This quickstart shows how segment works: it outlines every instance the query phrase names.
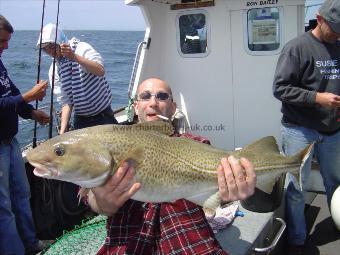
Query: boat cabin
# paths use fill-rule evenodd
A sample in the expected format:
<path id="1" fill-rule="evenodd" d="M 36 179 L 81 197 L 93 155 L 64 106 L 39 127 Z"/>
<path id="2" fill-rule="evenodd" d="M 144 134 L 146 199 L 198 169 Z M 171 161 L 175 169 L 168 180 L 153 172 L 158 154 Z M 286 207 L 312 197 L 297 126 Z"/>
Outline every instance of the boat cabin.
<path id="1" fill-rule="evenodd" d="M 133 97 L 140 82 L 149 77 L 159 77 L 166 80 L 173 89 L 174 97 L 179 109 L 184 115 L 187 131 L 209 138 L 214 146 L 225 149 L 233 149 L 244 146 L 264 136 L 273 135 L 279 138 L 281 113 L 280 108 L 280 102 L 273 97 L 272 92 L 273 77 L 278 57 L 285 43 L 304 31 L 304 22 L 305 0 L 254 0 L 250 1 L 242 0 L 203 0 L 199 1 L 161 0 L 152 1 L 146 0 L 125 0 L 126 4 L 139 6 L 145 18 L 146 30 L 144 41 L 141 45 L 136 58 L 136 63 L 131 81 L 130 95 Z"/>
<path id="2" fill-rule="evenodd" d="M 305 0 L 299 0 L 130 0 L 125 0 L 125 4 L 137 6 L 141 9 L 146 23 L 146 29 L 144 41 L 138 47 L 129 89 L 130 98 L 134 97 L 139 83 L 148 77 L 158 77 L 167 81 L 173 90 L 174 99 L 177 103 L 180 130 L 197 134 L 208 138 L 214 146 L 228 150 L 238 149 L 264 136 L 273 135 L 280 144 L 281 103 L 272 95 L 272 83 L 278 57 L 283 47 L 287 42 L 305 31 Z M 246 211 L 246 217 L 240 219 L 236 218 L 232 226 L 216 234 L 221 245 L 232 254 L 268 254 L 275 248 L 285 228 L 285 222 L 281 219 L 284 215 L 284 200 L 277 210 L 264 213 L 257 213 L 241 208 Z M 324 190 L 319 172 L 313 171 L 310 190 Z M 116 116 L 119 121 L 126 121 L 127 115 Z M 307 199 L 309 203 L 314 199 L 315 194 L 311 194 Z M 308 25 L 313 27 L 313 21 Z"/>

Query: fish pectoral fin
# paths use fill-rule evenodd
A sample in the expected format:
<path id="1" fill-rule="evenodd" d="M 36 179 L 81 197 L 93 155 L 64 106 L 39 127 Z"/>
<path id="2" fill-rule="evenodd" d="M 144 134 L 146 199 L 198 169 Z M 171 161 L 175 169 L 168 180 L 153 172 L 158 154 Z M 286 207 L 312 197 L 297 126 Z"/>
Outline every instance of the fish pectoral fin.
<path id="1" fill-rule="evenodd" d="M 78 205 L 79 205 L 82 199 L 86 197 L 87 197 L 88 193 L 89 193 L 90 189 L 81 187 L 78 192 L 78 196 L 77 194 L 79 200 L 78 201 Z"/>
<path id="2" fill-rule="evenodd" d="M 143 148 L 141 147 L 136 147 L 132 149 L 126 154 L 124 156 L 119 162 L 117 168 L 124 162 L 126 161 L 133 165 L 136 169 L 140 163 L 141 163 L 144 152 L 143 154 Z"/>
<path id="3" fill-rule="evenodd" d="M 170 136 L 174 133 L 174 127 L 168 122 L 160 120 L 158 120 L 156 121 L 144 122 L 132 125 L 132 128 L 141 131 L 151 131 L 160 133 L 165 135 Z"/>

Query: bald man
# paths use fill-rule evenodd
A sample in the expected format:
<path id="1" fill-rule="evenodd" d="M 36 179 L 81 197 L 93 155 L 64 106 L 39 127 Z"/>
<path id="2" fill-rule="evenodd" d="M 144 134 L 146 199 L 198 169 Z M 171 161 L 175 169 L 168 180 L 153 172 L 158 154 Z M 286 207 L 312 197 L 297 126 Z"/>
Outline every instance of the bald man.
<path id="1" fill-rule="evenodd" d="M 158 203 L 145 203 L 130 199 L 139 189 L 142 184 L 133 182 L 135 170 L 132 166 L 125 162 L 104 186 L 92 189 L 89 195 L 88 201 L 92 209 L 98 213 L 110 216 L 107 223 L 108 234 L 105 243 L 97 254 L 199 254 L 227 254 L 221 248 L 210 227 L 200 206 L 184 199 L 180 199 L 174 202 Z M 222 200 L 226 202 L 245 199 L 254 193 L 256 178 L 253 166 L 247 159 L 242 158 L 239 163 L 234 157 L 222 158 L 221 162 L 217 169 L 219 189 Z M 139 122 L 154 121 L 161 119 L 157 115 L 161 115 L 170 119 L 176 110 L 176 104 L 173 100 L 171 88 L 165 81 L 155 78 L 150 78 L 141 83 L 138 88 L 134 106 Z M 188 134 L 176 135 L 206 143 L 210 143 L 206 139 Z"/>

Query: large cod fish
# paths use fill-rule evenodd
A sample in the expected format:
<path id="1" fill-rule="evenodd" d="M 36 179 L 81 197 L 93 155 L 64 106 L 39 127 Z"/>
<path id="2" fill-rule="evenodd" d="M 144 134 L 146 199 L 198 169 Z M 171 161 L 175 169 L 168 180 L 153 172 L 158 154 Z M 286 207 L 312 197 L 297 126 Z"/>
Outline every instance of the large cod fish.
<path id="1" fill-rule="evenodd" d="M 311 153 L 312 145 L 307 146 L 303 151 L 289 158 L 281 155 L 274 137 L 266 137 L 238 151 L 224 151 L 190 139 L 177 137 L 169 137 L 173 132 L 172 126 L 168 123 L 161 121 L 155 121 L 128 126 L 116 125 L 103 125 L 72 131 L 53 138 L 43 143 L 27 153 L 27 160 L 35 167 L 34 174 L 41 177 L 66 181 L 77 184 L 84 188 L 90 188 L 99 186 L 105 183 L 109 176 L 113 174 L 123 161 L 133 161 L 136 169 L 135 181 L 141 182 L 141 188 L 132 198 L 144 202 L 167 202 L 183 198 L 214 211 L 221 202 L 218 191 L 217 176 L 217 168 L 221 158 L 233 154 L 236 158 L 247 157 L 254 165 L 257 177 L 256 187 L 265 192 L 270 194 L 276 181 L 283 173 L 290 172 L 299 176 L 299 170 Z"/>

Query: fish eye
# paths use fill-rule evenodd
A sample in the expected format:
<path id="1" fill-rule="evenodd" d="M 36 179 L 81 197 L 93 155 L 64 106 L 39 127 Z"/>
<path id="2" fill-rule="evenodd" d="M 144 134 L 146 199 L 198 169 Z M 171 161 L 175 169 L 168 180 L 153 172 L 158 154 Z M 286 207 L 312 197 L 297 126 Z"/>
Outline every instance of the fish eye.
<path id="1" fill-rule="evenodd" d="M 63 156 L 65 154 L 65 150 L 64 147 L 59 145 L 59 146 L 54 149 L 55 154 L 58 156 Z"/>

